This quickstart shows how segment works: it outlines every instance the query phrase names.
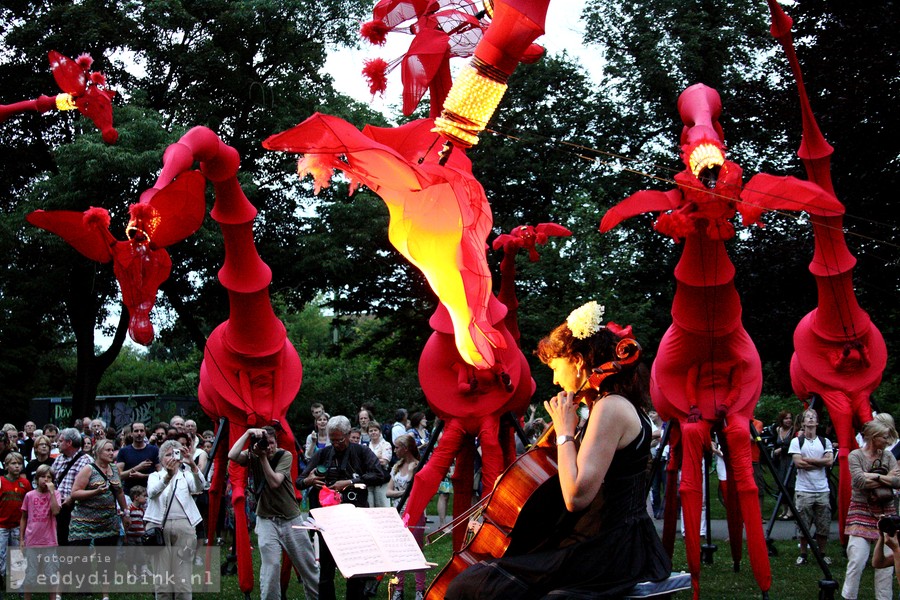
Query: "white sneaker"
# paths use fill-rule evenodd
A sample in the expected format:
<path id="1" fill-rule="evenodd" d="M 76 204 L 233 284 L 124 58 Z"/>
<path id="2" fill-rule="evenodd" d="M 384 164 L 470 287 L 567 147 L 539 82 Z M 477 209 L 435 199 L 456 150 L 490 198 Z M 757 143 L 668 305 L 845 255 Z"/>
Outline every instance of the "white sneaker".
<path id="1" fill-rule="evenodd" d="M 391 599 L 392 600 L 403 600 L 403 593 L 402 589 L 395 589 L 392 594 Z"/>
<path id="2" fill-rule="evenodd" d="M 417 590 L 415 596 L 415 600 L 424 600 L 424 592 L 420 590 Z"/>

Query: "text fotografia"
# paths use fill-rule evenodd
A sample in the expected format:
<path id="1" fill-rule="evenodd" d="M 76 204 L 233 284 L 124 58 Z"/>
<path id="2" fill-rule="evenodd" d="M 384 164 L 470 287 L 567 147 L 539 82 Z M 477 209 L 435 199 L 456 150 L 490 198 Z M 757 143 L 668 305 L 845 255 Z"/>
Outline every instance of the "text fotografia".
<path id="1" fill-rule="evenodd" d="M 221 548 L 214 546 L 180 547 L 176 546 L 154 547 L 124 546 L 120 547 L 101 547 L 9 548 L 6 577 L 6 591 L 56 594 L 77 593 L 180 593 L 221 592 Z"/>

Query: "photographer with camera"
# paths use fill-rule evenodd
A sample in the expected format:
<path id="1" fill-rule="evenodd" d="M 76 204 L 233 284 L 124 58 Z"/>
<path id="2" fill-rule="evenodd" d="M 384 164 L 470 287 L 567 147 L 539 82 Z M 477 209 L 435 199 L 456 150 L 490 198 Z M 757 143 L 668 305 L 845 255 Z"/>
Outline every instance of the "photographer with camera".
<path id="1" fill-rule="evenodd" d="M 896 515 L 890 515 L 880 519 L 878 525 L 880 536 L 876 544 L 871 564 L 874 569 L 883 569 L 894 567 L 894 573 L 900 582 L 900 540 L 898 540 L 898 529 L 900 529 L 900 516 Z M 884 546 L 889 547 L 892 553 L 885 555 Z"/>
<path id="2" fill-rule="evenodd" d="M 147 481 L 148 504 L 144 514 L 145 530 L 157 528 L 162 530 L 165 551 L 159 551 L 154 558 L 154 582 L 157 600 L 191 597 L 191 566 L 196 553 L 197 539 L 195 527 L 202 519 L 193 497 L 204 489 L 205 480 L 197 465 L 177 440 L 167 440 L 161 444 L 157 453 L 157 459 L 162 468 L 149 474 Z"/>
<path id="3" fill-rule="evenodd" d="M 318 574 L 313 546 L 307 531 L 293 527 L 302 526 L 304 522 L 290 477 L 290 471 L 293 458 L 290 453 L 277 447 L 276 432 L 273 427 L 249 429 L 238 439 L 229 451 L 228 458 L 241 466 L 249 466 L 257 499 L 256 516 L 256 530 L 261 559 L 260 578 L 260 600 L 281 600 L 280 575 L 282 549 L 286 552 L 302 580 L 307 600 L 317 600 Z M 249 438 L 250 444 L 248 450 L 243 450 Z"/>
<path id="4" fill-rule="evenodd" d="M 310 508 L 322 507 L 320 494 L 326 496 L 335 492 L 340 493 L 342 503 L 352 503 L 360 507 L 367 507 L 367 488 L 385 484 L 388 478 L 382 469 L 376 456 L 368 446 L 350 443 L 349 437 L 351 425 L 347 417 L 339 415 L 329 418 L 326 429 L 330 444 L 312 456 L 311 460 L 296 482 L 298 488 L 310 489 Z M 335 600 L 334 580 L 336 564 L 324 540 L 319 533 L 320 567 L 319 598 L 323 600 Z M 347 580 L 346 593 L 347 600 L 361 600 L 366 583 L 366 578 L 352 578 Z"/>

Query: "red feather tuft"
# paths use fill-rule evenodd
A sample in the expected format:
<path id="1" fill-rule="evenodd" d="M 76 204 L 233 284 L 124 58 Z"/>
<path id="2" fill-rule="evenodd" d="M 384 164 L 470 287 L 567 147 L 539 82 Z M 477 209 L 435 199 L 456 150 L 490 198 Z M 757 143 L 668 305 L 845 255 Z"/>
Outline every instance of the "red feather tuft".
<path id="1" fill-rule="evenodd" d="M 103 208 L 94 207 L 90 207 L 83 215 L 82 223 L 89 228 L 93 227 L 108 230 L 110 223 L 110 216 L 107 210 Z"/>
<path id="2" fill-rule="evenodd" d="M 363 72 L 362 73 L 369 85 L 369 89 L 371 94 L 383 93 L 386 89 L 386 74 L 388 66 L 387 62 L 380 58 L 365 59 Z"/>
<path id="3" fill-rule="evenodd" d="M 131 219 L 137 222 L 143 222 L 152 220 L 156 216 L 156 212 L 150 204 L 146 203 L 139 203 L 141 202 L 130 205 L 129 210 Z"/>
<path id="4" fill-rule="evenodd" d="M 83 53 L 76 58 L 75 61 L 79 66 L 85 70 L 89 70 L 92 65 L 93 61 L 92 57 L 87 53 Z"/>
<path id="5" fill-rule="evenodd" d="M 388 27 L 381 20 L 373 20 L 363 24 L 360 31 L 361 36 L 367 40 L 372 44 L 380 46 L 384 45 L 386 41 L 386 36 L 389 31 Z"/>
<path id="6" fill-rule="evenodd" d="M 679 212 L 661 214 L 653 227 L 660 233 L 668 236 L 678 242 L 695 231 L 695 222 L 689 217 Z"/>
<path id="7" fill-rule="evenodd" d="M 105 86 L 107 81 L 105 75 L 99 72 L 92 72 L 89 77 L 92 82 L 96 85 L 101 86 Z"/>

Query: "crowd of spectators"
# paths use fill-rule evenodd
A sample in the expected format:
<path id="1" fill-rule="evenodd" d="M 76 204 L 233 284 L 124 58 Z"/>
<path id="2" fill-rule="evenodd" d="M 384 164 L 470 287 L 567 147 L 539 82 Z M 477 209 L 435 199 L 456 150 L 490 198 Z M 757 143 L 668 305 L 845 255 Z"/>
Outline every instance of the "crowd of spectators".
<path id="1" fill-rule="evenodd" d="M 213 431 L 199 432 L 195 421 L 178 416 L 156 424 L 134 423 L 118 432 L 99 419 L 78 419 L 69 429 L 27 422 L 21 430 L 7 423 L 0 438 L 0 572 L 5 573 L 9 547 L 24 541 L 24 546 L 81 545 L 139 545 L 146 528 L 164 525 L 167 542 L 190 550 L 188 563 L 194 559 L 194 545 L 217 541 L 215 532 L 234 522 L 232 518 L 211 527 L 206 521 L 209 482 L 212 478 Z M 281 526 L 304 518 L 301 512 L 320 505 L 319 490 L 326 486 L 343 493 L 358 487 L 356 505 L 376 507 L 396 506 L 405 496 L 421 455 L 432 440 L 425 413 L 398 409 L 391 419 L 378 422 L 373 406 L 363 405 L 353 419 L 330 415 L 319 403 L 311 405 L 311 429 L 298 432 L 298 480 L 290 481 L 292 454 L 277 448 L 275 430 L 256 431 L 272 443 L 267 450 L 247 448 L 249 431 L 231 450 L 228 458 L 250 466 L 248 513 L 256 528 L 263 563 L 259 581 L 263 598 L 280 598 L 278 573 L 282 550 L 291 558 L 308 598 L 334 598 L 335 565 L 322 539 L 316 548 L 308 531 Z M 808 563 L 807 548 L 813 542 L 828 565 L 827 542 L 835 511 L 835 482 L 831 472 L 838 449 L 812 409 L 796 416 L 783 410 L 771 425 L 762 429 L 762 440 L 774 466 L 774 476 L 785 485 L 797 511 L 795 516 L 785 498 L 776 509 L 778 519 L 804 521 L 812 538 L 807 540 L 797 528 L 800 550 L 795 562 L 799 566 Z M 852 500 L 846 526 L 848 567 L 842 591 L 844 598 L 854 598 L 874 541 L 871 565 L 875 567 L 878 598 L 890 591 L 897 539 L 879 532 L 879 520 L 896 514 L 897 499 L 873 509 L 869 491 L 877 487 L 900 489 L 899 445 L 892 417 L 881 413 L 864 428 L 858 440 L 860 448 L 851 453 Z M 666 446 L 662 444 L 666 425 L 652 410 L 653 456 L 660 455 L 651 476 L 649 512 L 661 519 L 664 511 Z M 524 426 L 529 443 L 540 437 L 547 425 L 532 412 Z M 347 598 L 361 598 L 372 591 L 373 581 L 350 580 Z M 440 487 L 439 510 L 442 523 L 452 487 L 449 478 Z M 424 594 L 424 577 L 416 575 L 417 599 Z M 424 523 L 413 529 L 420 541 Z M 884 475 L 872 471 L 883 464 Z M 402 588 L 391 599 L 402 599 Z M 184 568 L 184 560 L 170 567 Z"/>
<path id="2" fill-rule="evenodd" d="M 21 430 L 11 424 L 3 425 L 0 442 L 0 573 L 5 573 L 9 546 L 39 547 L 66 546 L 141 546 L 146 531 L 160 527 L 166 545 L 179 549 L 172 563 L 139 565 L 137 570 L 165 569 L 179 573 L 202 559 L 196 552 L 197 545 L 227 542 L 227 529 L 234 526 L 233 514 L 213 526 L 207 523 L 208 492 L 213 473 L 211 453 L 215 437 L 212 431 L 199 432 L 196 421 L 178 415 L 159 423 L 135 422 L 117 431 L 98 418 L 77 419 L 70 428 L 49 424 L 39 428 L 29 420 Z M 284 549 L 300 577 L 307 598 L 334 598 L 335 565 L 323 540 L 316 545 L 308 531 L 291 527 L 303 518 L 302 511 L 319 506 L 318 490 L 326 485 L 342 493 L 356 488 L 360 506 L 395 507 L 412 478 L 421 451 L 429 444 L 431 434 L 424 412 L 414 412 L 412 421 L 401 408 L 383 425 L 376 420 L 373 406 L 362 406 L 353 419 L 329 415 L 321 404 L 311 406 L 312 429 L 298 432 L 298 480 L 290 480 L 292 454 L 278 448 L 274 429 L 250 429 L 227 454 L 229 459 L 250 467 L 247 508 L 262 560 L 260 580 L 261 598 L 280 598 L 280 560 Z M 346 598 L 361 598 L 378 585 L 374 580 L 349 580 Z M 271 448 L 255 450 L 247 443 L 253 433 L 270 441 Z M 190 589 L 181 589 L 157 597 L 190 597 Z M 424 595 L 424 576 L 416 576 L 417 599 Z M 402 590 L 398 589 L 391 600 L 402 598 Z M 230 490 L 226 490 L 224 501 L 230 505 Z M 231 545 L 228 558 L 236 552 Z"/>

